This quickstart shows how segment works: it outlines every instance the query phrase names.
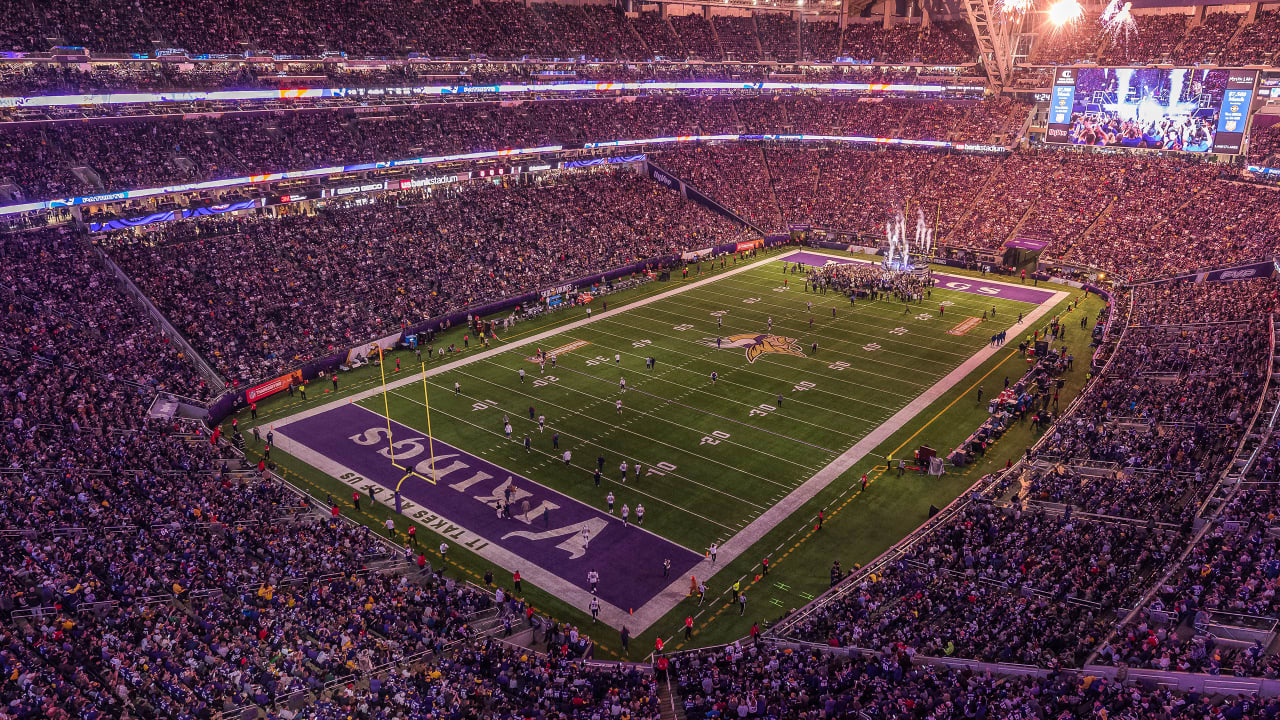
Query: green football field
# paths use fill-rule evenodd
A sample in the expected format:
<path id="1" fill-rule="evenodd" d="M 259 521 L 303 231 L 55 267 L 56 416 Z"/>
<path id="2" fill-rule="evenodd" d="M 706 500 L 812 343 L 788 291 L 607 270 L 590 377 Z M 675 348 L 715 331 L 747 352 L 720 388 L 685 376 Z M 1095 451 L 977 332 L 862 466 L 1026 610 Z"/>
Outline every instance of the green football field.
<path id="1" fill-rule="evenodd" d="M 1044 328 L 1050 318 L 1065 314 L 1068 328 L 1095 317 L 1104 303 L 1059 284 L 1037 288 L 1060 295 L 1041 306 L 974 295 L 992 281 L 975 273 L 937 268 L 972 287 L 970 293 L 936 288 L 924 303 L 906 308 L 896 300 L 850 304 L 846 296 L 805 294 L 801 275 L 783 275 L 779 259 L 796 251 L 787 247 L 753 268 L 736 263 L 630 289 L 593 301 L 590 320 L 578 306 L 518 324 L 487 352 L 477 347 L 427 363 L 432 435 L 493 464 L 603 510 L 607 492 L 614 492 L 617 504 L 646 505 L 646 529 L 701 555 L 711 542 L 721 543 L 720 562 L 709 576 L 706 604 L 684 597 L 685 588 L 658 596 L 635 618 L 622 618 L 634 637 L 629 653 L 620 647 L 615 623 L 606 619 L 591 632 L 598 658 L 643 658 L 659 637 L 673 649 L 731 641 L 816 597 L 826 586 L 833 559 L 847 569 L 874 557 L 923 522 L 931 505 L 942 507 L 980 477 L 1018 456 L 1037 434 L 1031 423 L 1016 422 L 978 462 L 938 478 L 888 471 L 885 455 L 904 456 L 925 442 L 947 453 L 988 416 L 974 394 L 981 387 L 988 397 L 1026 370 L 1013 332 L 1006 347 L 987 350 L 990 336 L 1028 314 L 1018 335 Z M 365 485 L 276 447 L 277 472 L 307 494 L 340 505 L 343 514 L 402 544 L 410 518 L 396 515 L 386 496 L 357 508 L 346 498 Z M 276 426 L 353 401 L 379 415 L 384 413 L 381 374 L 375 365 L 340 374 L 341 388 L 330 393 L 327 382 L 313 383 L 309 399 L 282 393 L 259 403 L 258 418 L 240 415 L 241 428 Z M 386 405 L 392 418 L 425 436 L 427 424 L 420 370 L 412 351 L 388 352 Z M 522 594 L 538 611 L 581 626 L 593 624 L 579 597 L 531 582 L 527 573 Z M 510 590 L 510 568 L 483 552 L 454 543 L 447 566 L 470 582 L 481 583 L 487 571 Z M 1061 393 L 1067 403 L 1086 381 L 1089 363 L 1077 361 Z M 1089 333 L 1073 329 L 1062 347 L 1083 359 L 1089 354 Z M 730 590 L 739 581 L 751 597 L 750 611 L 742 617 Z M 559 351 L 555 369 L 528 361 L 537 348 Z M 432 562 L 441 562 L 430 525 L 422 524 L 423 548 Z M 462 345 L 463 327 L 442 332 L 435 346 Z M 574 455 L 567 469 L 551 442 L 555 432 Z M 591 482 L 597 455 L 607 459 L 600 489 Z M 679 637 L 685 616 L 694 618 L 693 641 Z M 638 549 L 642 573 L 661 561 Z M 253 462 L 261 456 L 262 442 L 251 437 L 247 451 Z M 947 333 L 971 316 L 977 325 L 964 334 Z M 529 418 L 529 406 L 547 419 L 544 433 Z M 632 469 L 627 483 L 618 482 L 621 459 Z M 828 515 L 824 531 L 813 528 L 819 509 Z M 513 426 L 513 441 L 503 437 L 503 415 Z M 1003 279 L 1005 288 L 1024 288 L 1015 278 Z M 633 467 L 638 460 L 645 474 L 637 484 Z M 995 305 L 997 319 L 977 322 Z M 865 472 L 872 484 L 862 491 L 858 479 Z M 396 532 L 385 532 L 385 520 L 396 519 Z M 649 355 L 658 361 L 653 371 L 643 365 Z M 760 577 L 765 555 L 773 571 Z"/>
<path id="2" fill-rule="evenodd" d="M 646 528 L 696 552 L 725 541 L 985 346 L 991 335 L 1011 326 L 1032 304 L 934 288 L 930 298 L 909 306 L 897 300 L 859 301 L 853 306 L 845 295 L 805 293 L 801 274 L 783 274 L 780 263 L 771 263 L 595 320 L 583 326 L 427 378 L 433 436 L 592 506 L 603 507 L 611 491 L 618 507 L 644 505 Z M 385 400 L 393 420 L 426 432 L 426 412 L 420 383 L 390 390 Z M 962 336 L 946 332 L 967 317 L 980 317 L 994 307 L 997 315 Z M 384 397 L 380 394 L 359 401 L 373 412 L 384 413 Z M 530 361 L 538 348 L 557 355 L 555 366 Z M 601 487 L 592 482 L 597 457 L 605 458 Z M 560 457 L 564 448 L 572 449 L 575 467 L 566 469 Z M 772 336 L 759 348 L 731 347 L 735 342 L 759 345 L 758 335 Z M 623 484 L 619 464 L 631 465 L 630 479 Z M 503 433 L 506 418 L 512 426 L 511 441 Z M 553 436 L 559 433 L 560 450 L 553 448 Z M 646 369 L 647 357 L 655 358 L 655 368 Z M 638 462 L 643 477 L 633 477 Z"/>

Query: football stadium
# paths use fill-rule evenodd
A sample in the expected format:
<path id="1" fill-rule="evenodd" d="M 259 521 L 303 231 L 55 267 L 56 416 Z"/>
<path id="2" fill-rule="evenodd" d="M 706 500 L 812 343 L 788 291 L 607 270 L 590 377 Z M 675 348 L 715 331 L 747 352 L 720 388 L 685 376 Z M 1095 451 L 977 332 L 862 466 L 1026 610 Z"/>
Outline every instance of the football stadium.
<path id="1" fill-rule="evenodd" d="M 1280 4 L 1053 0 L 686 0 L 453 0 L 170 4 L 11 2 L 0 24 L 0 266 L 5 295 L 0 486 L 0 720 L 448 720 L 1096 718 L 1280 718 L 1280 284 Z"/>

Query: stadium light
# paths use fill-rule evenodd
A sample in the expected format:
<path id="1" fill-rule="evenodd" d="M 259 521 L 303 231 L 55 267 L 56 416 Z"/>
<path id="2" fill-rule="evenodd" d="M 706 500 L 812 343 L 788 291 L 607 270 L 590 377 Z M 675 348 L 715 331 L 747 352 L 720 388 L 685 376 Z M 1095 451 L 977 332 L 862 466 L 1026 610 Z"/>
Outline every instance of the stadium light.
<path id="1" fill-rule="evenodd" d="M 1049 18 L 1051 23 L 1056 27 L 1060 28 L 1064 26 L 1078 21 L 1083 15 L 1084 10 L 1078 0 L 1059 0 L 1049 7 Z"/>

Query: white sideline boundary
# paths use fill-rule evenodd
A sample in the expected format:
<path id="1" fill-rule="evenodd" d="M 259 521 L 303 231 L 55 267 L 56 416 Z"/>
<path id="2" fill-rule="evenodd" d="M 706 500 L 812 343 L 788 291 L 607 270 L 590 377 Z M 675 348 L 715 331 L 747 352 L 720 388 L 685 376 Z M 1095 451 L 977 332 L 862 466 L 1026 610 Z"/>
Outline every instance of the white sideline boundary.
<path id="1" fill-rule="evenodd" d="M 976 352 L 796 488 L 720 546 L 716 562 L 706 558 L 691 569 L 689 573 L 705 582 L 751 547 L 907 423 L 998 352 L 1002 346 L 988 346 Z M 785 253 L 769 257 L 632 302 L 614 310 L 601 312 L 428 369 L 425 375 L 432 377 L 502 353 L 572 331 L 596 321 L 633 310 L 728 277 L 781 261 Z M 588 612 L 591 593 L 490 542 L 476 553 L 509 571 L 520 570 L 525 580 L 548 591 L 583 612 Z M 626 610 L 602 603 L 601 620 L 615 629 L 627 625 L 633 636 L 642 634 L 688 597 L 688 578 L 678 578 L 631 615 Z M 349 470 L 333 460 L 278 435 L 277 447 L 339 480 Z M 293 414 L 272 424 L 276 429 L 331 410 L 345 403 L 358 402 L 383 393 L 382 385 Z M 1059 290 L 1024 316 L 1023 321 L 1009 328 L 1014 337 L 1044 316 L 1071 293 Z M 388 392 L 421 381 L 422 374 L 417 372 L 386 384 Z M 845 260 L 851 258 L 803 248 L 793 251 Z M 984 284 L 1018 288 L 1019 284 L 983 279 Z"/>

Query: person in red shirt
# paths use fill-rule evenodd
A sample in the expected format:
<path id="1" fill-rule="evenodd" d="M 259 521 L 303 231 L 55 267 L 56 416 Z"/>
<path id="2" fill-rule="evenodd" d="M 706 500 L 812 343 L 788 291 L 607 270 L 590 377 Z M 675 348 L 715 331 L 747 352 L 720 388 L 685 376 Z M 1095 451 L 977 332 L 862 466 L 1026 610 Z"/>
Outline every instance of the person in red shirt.
<path id="1" fill-rule="evenodd" d="M 335 393 L 338 388 L 338 377 L 335 371 L 332 375 L 331 382 L 332 380 L 333 390 Z"/>
<path id="2" fill-rule="evenodd" d="M 331 508 L 331 518 L 335 521 L 337 521 L 340 515 L 340 510 L 339 506 L 335 503 Z"/>
<path id="3" fill-rule="evenodd" d="M 521 575 L 519 571 L 515 571 L 513 577 L 513 584 L 515 592 L 522 592 L 521 585 Z"/>
<path id="4" fill-rule="evenodd" d="M 407 530 L 408 540 L 410 544 L 416 545 L 416 526 L 410 525 Z"/>
<path id="5" fill-rule="evenodd" d="M 358 491 L 353 491 L 352 495 L 353 503 L 355 510 L 360 511 L 360 496 Z"/>
<path id="6" fill-rule="evenodd" d="M 257 409 L 256 402 L 252 402 L 250 405 L 251 414 L 251 418 L 256 419 L 257 417 Z"/>
<path id="7" fill-rule="evenodd" d="M 692 636 L 693 626 L 693 619 L 691 616 L 687 616 L 684 622 L 685 636 L 686 640 L 690 640 Z"/>

